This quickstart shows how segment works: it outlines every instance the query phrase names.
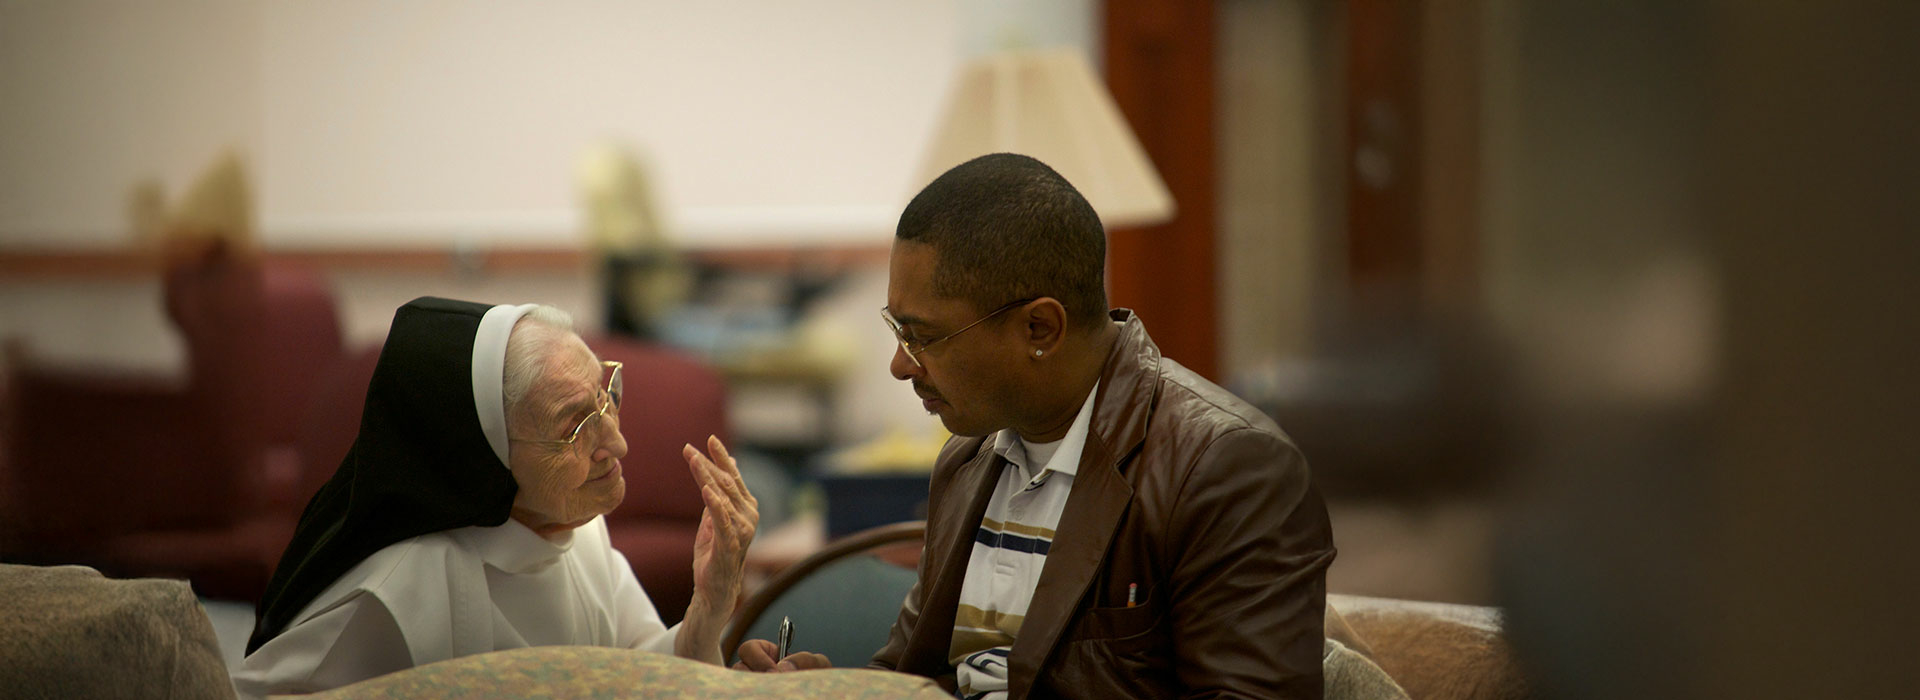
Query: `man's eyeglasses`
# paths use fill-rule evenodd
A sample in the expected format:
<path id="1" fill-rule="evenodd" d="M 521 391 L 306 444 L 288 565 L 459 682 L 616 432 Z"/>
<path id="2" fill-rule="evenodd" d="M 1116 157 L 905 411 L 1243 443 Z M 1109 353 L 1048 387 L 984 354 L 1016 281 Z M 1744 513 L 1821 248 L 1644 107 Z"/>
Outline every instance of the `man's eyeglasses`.
<path id="1" fill-rule="evenodd" d="M 1004 312 L 1035 300 L 1033 297 L 1010 302 L 953 332 L 932 340 L 922 341 L 909 338 L 901 323 L 892 316 L 888 307 L 882 307 L 881 314 L 883 320 L 896 337 L 900 346 L 917 367 L 924 367 L 917 356 L 933 345 L 954 337 Z"/>
<path id="2" fill-rule="evenodd" d="M 601 367 L 609 373 L 607 384 L 600 398 L 598 409 L 583 418 L 572 430 L 565 440 L 510 438 L 512 440 L 535 444 L 569 446 L 575 443 L 588 424 L 597 418 L 604 417 L 610 420 L 617 420 L 623 391 L 622 371 L 623 363 L 615 361 L 601 361 Z"/>

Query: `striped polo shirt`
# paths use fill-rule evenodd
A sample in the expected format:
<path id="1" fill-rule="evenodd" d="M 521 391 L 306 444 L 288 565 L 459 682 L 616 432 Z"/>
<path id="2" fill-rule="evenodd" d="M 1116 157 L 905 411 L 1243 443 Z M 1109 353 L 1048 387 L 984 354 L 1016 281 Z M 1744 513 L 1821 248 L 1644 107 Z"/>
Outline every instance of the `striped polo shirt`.
<path id="1" fill-rule="evenodd" d="M 1066 435 L 1057 442 L 1038 444 L 1025 441 L 1011 428 L 995 433 L 993 450 L 1007 460 L 977 531 L 961 591 L 950 649 L 950 663 L 955 665 L 958 696 L 969 700 L 1006 698 L 1008 685 L 1007 659 L 1040 578 L 1059 519 L 1065 507 L 1089 431 L 1097 385 L 1090 392 Z"/>

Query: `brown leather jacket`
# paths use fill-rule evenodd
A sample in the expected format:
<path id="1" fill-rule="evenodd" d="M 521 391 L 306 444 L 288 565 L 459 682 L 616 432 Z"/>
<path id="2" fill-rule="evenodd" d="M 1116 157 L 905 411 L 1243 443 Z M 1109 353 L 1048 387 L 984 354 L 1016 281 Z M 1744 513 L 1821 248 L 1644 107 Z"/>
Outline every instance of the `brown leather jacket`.
<path id="1" fill-rule="evenodd" d="M 1301 455 L 1278 426 L 1261 412 L 1162 355 L 1130 310 L 1112 311 L 1122 330 L 1103 371 L 1087 443 L 1043 572 L 1009 658 L 1011 697 L 1164 698 L 1183 696 L 1321 698 L 1325 572 L 1335 555 L 1329 519 Z M 927 537 L 918 576 L 885 645 L 871 665 L 931 677 L 952 688 L 954 669 L 948 658 L 955 610 L 976 530 L 1005 461 L 978 439 L 956 437 L 946 444 L 932 474 Z M 1137 606 L 1127 607 L 1128 584 L 1138 584 Z"/>

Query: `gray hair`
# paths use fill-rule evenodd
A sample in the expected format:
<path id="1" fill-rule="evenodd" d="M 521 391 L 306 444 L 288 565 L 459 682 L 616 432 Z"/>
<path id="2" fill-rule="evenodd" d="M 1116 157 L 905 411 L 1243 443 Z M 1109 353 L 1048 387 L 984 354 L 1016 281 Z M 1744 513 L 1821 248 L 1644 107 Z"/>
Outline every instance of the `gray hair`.
<path id="1" fill-rule="evenodd" d="M 572 316 L 562 310 L 548 305 L 537 305 L 517 320 L 509 337 L 505 353 L 503 373 L 503 397 L 504 413 L 511 420 L 520 401 L 526 397 L 536 379 L 540 376 L 549 352 L 557 343 L 574 329 Z"/>

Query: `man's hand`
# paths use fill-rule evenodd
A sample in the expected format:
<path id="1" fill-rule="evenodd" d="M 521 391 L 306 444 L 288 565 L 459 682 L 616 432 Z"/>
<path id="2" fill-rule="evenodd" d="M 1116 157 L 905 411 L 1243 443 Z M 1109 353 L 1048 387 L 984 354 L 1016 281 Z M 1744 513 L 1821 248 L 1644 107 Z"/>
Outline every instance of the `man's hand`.
<path id="1" fill-rule="evenodd" d="M 758 520 L 757 500 L 748 490 L 734 460 L 717 437 L 709 437 L 708 445 L 712 460 L 691 445 L 683 447 L 683 455 L 698 486 L 705 506 L 696 536 L 693 564 L 695 590 L 676 644 L 676 654 L 719 665 L 723 662 L 718 646 L 719 639 L 740 595 L 745 554 L 755 534 Z"/>
<path id="2" fill-rule="evenodd" d="M 774 658 L 778 651 L 776 643 L 768 640 L 754 639 L 743 642 L 738 650 L 739 661 L 732 668 L 736 670 L 775 673 L 828 668 L 832 667 L 828 658 L 821 654 L 809 652 L 796 652 L 776 662 Z"/>

